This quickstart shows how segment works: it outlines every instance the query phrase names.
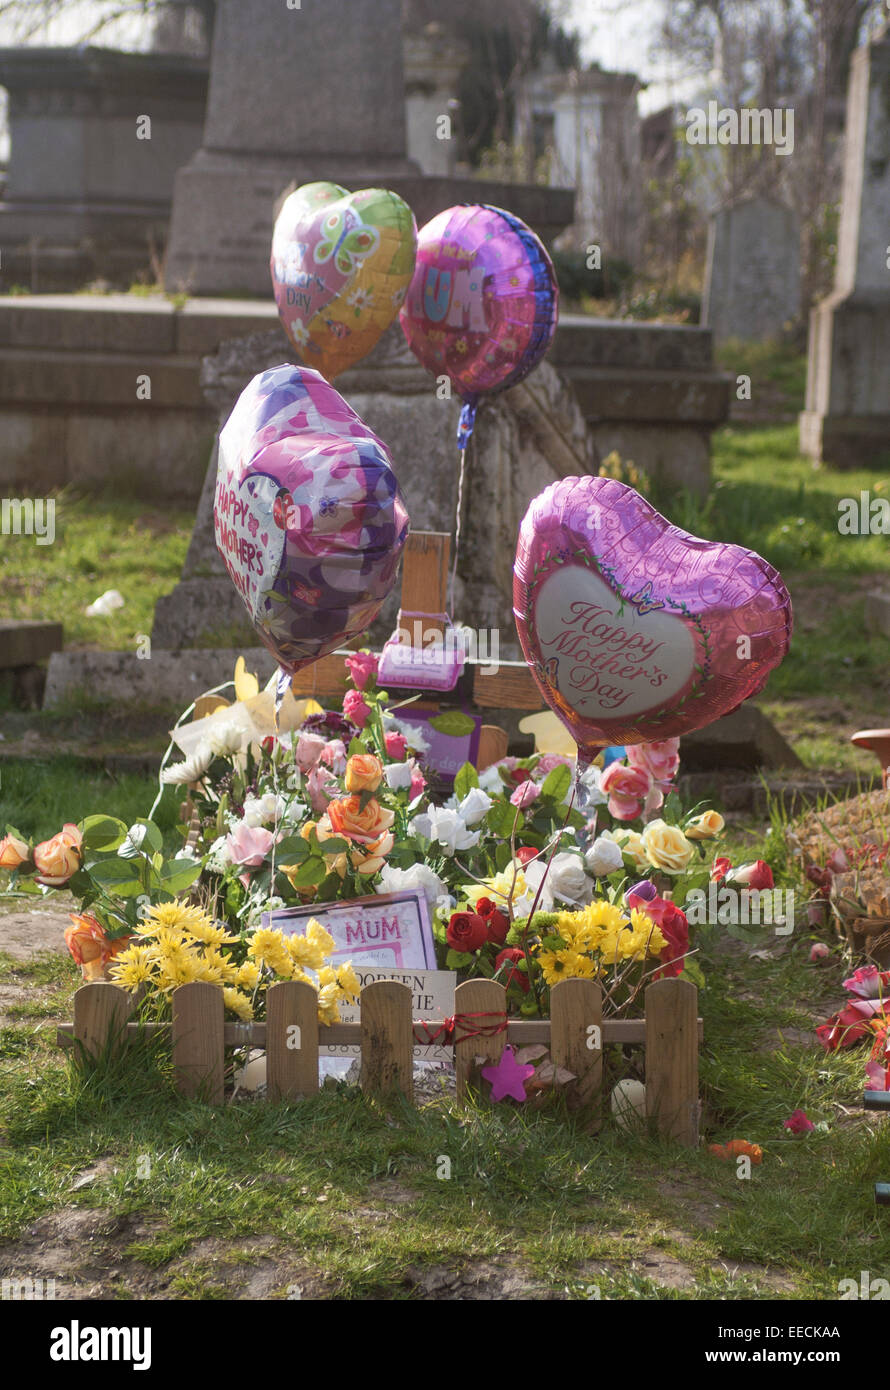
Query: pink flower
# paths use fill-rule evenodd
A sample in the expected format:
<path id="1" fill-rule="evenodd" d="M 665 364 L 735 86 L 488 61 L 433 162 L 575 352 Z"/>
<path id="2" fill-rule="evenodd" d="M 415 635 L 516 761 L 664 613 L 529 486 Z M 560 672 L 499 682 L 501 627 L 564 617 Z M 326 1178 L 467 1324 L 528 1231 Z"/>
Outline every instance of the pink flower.
<path id="1" fill-rule="evenodd" d="M 783 1122 L 783 1127 L 787 1129 L 792 1133 L 796 1135 L 800 1135 L 814 1131 L 815 1127 L 802 1109 L 798 1109 L 793 1112 L 791 1116 Z"/>
<path id="2" fill-rule="evenodd" d="M 360 729 L 364 728 L 370 714 L 370 708 L 358 690 L 348 690 L 343 698 L 343 714 Z"/>
<path id="3" fill-rule="evenodd" d="M 510 803 L 521 811 L 525 810 L 537 800 L 540 794 L 540 790 L 533 780 L 528 780 L 519 784 L 510 796 Z"/>
<path id="4" fill-rule="evenodd" d="M 647 770 L 626 766 L 620 762 L 614 762 L 605 770 L 600 782 L 600 790 L 608 795 L 608 811 L 617 820 L 633 820 L 642 814 L 648 796 L 652 788 L 652 776 Z"/>
<path id="5" fill-rule="evenodd" d="M 764 861 L 759 860 L 741 866 L 731 871 L 728 877 L 731 882 L 740 884 L 751 889 L 761 890 L 774 888 L 774 880 L 770 866 Z"/>
<path id="6" fill-rule="evenodd" d="M 833 874 L 840 873 L 847 871 L 850 867 L 848 859 L 844 851 L 841 847 L 836 847 L 828 859 L 825 868 Z"/>
<path id="7" fill-rule="evenodd" d="M 387 755 L 394 761 L 404 761 L 407 753 L 407 741 L 404 735 L 394 731 L 385 734 L 385 746 Z"/>
<path id="8" fill-rule="evenodd" d="M 858 968 L 852 976 L 842 982 L 845 989 L 862 999 L 879 999 L 887 994 L 890 981 L 890 972 L 880 972 L 874 964 Z"/>
<path id="9" fill-rule="evenodd" d="M 263 827 L 249 827 L 241 821 L 227 837 L 226 846 L 234 863 L 250 867 L 257 867 L 262 864 L 274 841 L 273 833 Z"/>
<path id="10" fill-rule="evenodd" d="M 710 875 L 712 881 L 719 884 L 732 869 L 731 861 L 725 857 L 716 857 Z"/>
<path id="11" fill-rule="evenodd" d="M 325 740 L 319 735 L 306 732 L 299 732 L 294 749 L 294 757 L 296 765 L 302 773 L 307 773 L 318 764 L 323 755 L 325 747 Z"/>
<path id="12" fill-rule="evenodd" d="M 552 754 L 542 754 L 534 769 L 533 775 L 536 781 L 541 781 L 558 766 L 566 766 L 573 770 L 575 760 L 562 755 Z"/>
<path id="13" fill-rule="evenodd" d="M 346 662 L 352 681 L 358 691 L 363 691 L 372 677 L 376 677 L 378 666 L 378 658 L 370 652 L 357 652 L 347 657 Z"/>
<path id="14" fill-rule="evenodd" d="M 321 763 L 332 771 L 338 776 L 344 775 L 347 763 L 347 751 L 344 741 L 340 739 L 331 739 L 324 746 L 321 756 Z"/>
<path id="15" fill-rule="evenodd" d="M 648 772 L 654 782 L 660 786 L 663 791 L 667 791 L 679 768 L 679 738 L 675 737 L 660 741 L 626 746 L 626 756 L 629 767 Z"/>
<path id="16" fill-rule="evenodd" d="M 415 800 L 425 789 L 427 785 L 425 778 L 419 767 L 415 767 L 412 773 L 409 795 L 411 801 Z"/>
<path id="17" fill-rule="evenodd" d="M 340 789 L 336 778 L 330 770 L 321 766 L 317 766 L 309 773 L 306 784 L 312 811 L 317 817 L 325 813 L 330 801 L 340 796 Z"/>
<path id="18" fill-rule="evenodd" d="M 828 945 L 822 942 L 815 942 L 811 948 L 809 955 L 809 960 L 814 963 L 828 957 L 830 953 Z"/>

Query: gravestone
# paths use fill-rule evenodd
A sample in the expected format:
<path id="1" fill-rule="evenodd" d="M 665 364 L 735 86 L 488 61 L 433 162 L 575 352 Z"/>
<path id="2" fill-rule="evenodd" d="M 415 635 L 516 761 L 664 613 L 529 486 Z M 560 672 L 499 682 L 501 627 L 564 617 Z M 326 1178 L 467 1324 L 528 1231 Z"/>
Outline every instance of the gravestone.
<path id="1" fill-rule="evenodd" d="M 890 195 L 890 37 L 886 24 L 875 38 L 852 54 L 848 89 L 843 180 L 835 285 L 831 295 L 811 311 L 806 406 L 800 417 L 800 451 L 840 468 L 879 466 L 890 456 Z"/>
<path id="2" fill-rule="evenodd" d="M 595 472 L 594 445 L 571 387 L 553 367 L 543 362 L 524 382 L 483 404 L 468 454 L 454 615 L 477 630 L 497 631 L 501 658 L 518 659 L 520 654 L 512 612 L 512 567 L 519 524 L 530 499 L 559 477 Z M 363 361 L 337 379 L 336 388 L 389 449 L 414 530 L 453 532 L 458 484 L 457 426 L 460 400 L 440 400 L 411 352 L 397 323 Z M 151 643 L 163 649 L 256 645 L 258 640 L 215 546 L 212 521 L 218 451 L 213 451 L 180 584 L 157 603 Z M 225 342 L 214 356 L 205 359 L 202 372 L 205 395 L 224 421 L 253 375 L 291 359 L 281 329 Z M 398 592 L 392 593 L 371 632 L 372 643 L 381 644 L 396 626 Z"/>
<path id="3" fill-rule="evenodd" d="M 743 200 L 720 210 L 711 218 L 701 321 L 711 328 L 716 342 L 732 338 L 744 340 L 765 340 L 778 337 L 800 315 L 799 221 L 793 211 L 779 201 L 761 197 Z"/>
<path id="4" fill-rule="evenodd" d="M 69 289 L 96 277 L 129 281 L 137 272 L 150 269 L 152 250 L 160 258 L 168 225 L 176 171 L 200 145 L 207 90 L 207 63 L 182 55 L 132 54 L 85 46 L 80 48 L 24 48 L 0 50 L 0 85 L 9 91 L 10 168 L 0 212 L 3 282 L 27 284 L 32 290 Z"/>
<path id="5" fill-rule="evenodd" d="M 463 200 L 507 206 L 548 240 L 572 220 L 573 191 L 424 175 L 407 154 L 401 0 L 303 0 L 298 9 L 268 0 L 219 0 L 213 42 L 207 116 L 202 148 L 177 176 L 165 279 L 168 289 L 204 294 L 235 292 L 269 294 L 269 255 L 275 207 L 285 189 L 314 180 L 334 181 L 350 188 L 385 186 L 405 198 L 421 226 L 439 211 Z"/>

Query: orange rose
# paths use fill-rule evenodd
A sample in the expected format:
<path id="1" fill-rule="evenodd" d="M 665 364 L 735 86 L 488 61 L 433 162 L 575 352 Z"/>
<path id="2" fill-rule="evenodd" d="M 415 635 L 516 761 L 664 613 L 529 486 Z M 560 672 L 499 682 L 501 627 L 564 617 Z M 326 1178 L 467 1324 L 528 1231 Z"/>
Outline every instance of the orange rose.
<path id="1" fill-rule="evenodd" d="M 391 852 L 394 844 L 394 837 L 390 831 L 385 831 L 378 839 L 370 843 L 363 843 L 360 848 L 353 850 L 350 857 L 353 866 L 360 875 L 372 875 L 384 867 L 387 855 Z"/>
<path id="2" fill-rule="evenodd" d="M 374 755 L 356 754 L 349 758 L 346 769 L 345 778 L 345 787 L 348 793 L 359 793 L 363 791 L 376 791 L 383 778 L 383 769 L 380 760 Z"/>
<path id="3" fill-rule="evenodd" d="M 0 868 L 14 870 L 30 858 L 30 851 L 28 845 L 11 834 L 7 834 L 0 842 Z"/>
<path id="4" fill-rule="evenodd" d="M 110 940 L 101 924 L 90 914 L 79 914 L 70 914 L 72 924 L 65 932 L 65 941 L 74 960 L 80 966 L 84 982 L 102 981 L 106 978 L 106 964 L 129 943 L 129 935 Z"/>
<path id="5" fill-rule="evenodd" d="M 377 839 L 392 826 L 395 816 L 394 811 L 382 807 L 376 799 L 372 798 L 362 811 L 359 794 L 332 801 L 318 824 L 319 839 L 322 827 L 335 835 L 341 835 L 356 842 L 369 844 Z"/>
<path id="6" fill-rule="evenodd" d="M 731 1157 L 742 1155 L 750 1157 L 753 1164 L 758 1165 L 762 1163 L 762 1150 L 760 1146 L 744 1140 L 736 1139 L 729 1141 L 726 1145 L 726 1152 Z"/>
<path id="7" fill-rule="evenodd" d="M 80 863 L 81 832 L 76 825 L 68 823 L 51 839 L 36 846 L 33 852 L 33 858 L 37 873 L 37 881 L 47 886 L 58 887 L 66 884 L 79 867 Z"/>

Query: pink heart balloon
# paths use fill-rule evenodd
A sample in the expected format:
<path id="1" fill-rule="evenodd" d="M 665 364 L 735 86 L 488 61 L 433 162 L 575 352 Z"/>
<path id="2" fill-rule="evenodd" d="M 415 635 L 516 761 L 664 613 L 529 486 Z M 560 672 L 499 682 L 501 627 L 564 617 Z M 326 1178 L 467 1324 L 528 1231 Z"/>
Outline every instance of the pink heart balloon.
<path id="1" fill-rule="evenodd" d="M 533 500 L 522 522 L 514 568 L 514 612 L 522 648 L 544 698 L 566 726 L 579 746 L 579 761 L 589 761 L 598 747 L 663 740 L 711 723 L 763 688 L 769 674 L 787 655 L 791 631 L 791 598 L 778 572 L 758 555 L 739 546 L 702 540 L 671 524 L 634 490 L 611 478 L 563 478 Z"/>

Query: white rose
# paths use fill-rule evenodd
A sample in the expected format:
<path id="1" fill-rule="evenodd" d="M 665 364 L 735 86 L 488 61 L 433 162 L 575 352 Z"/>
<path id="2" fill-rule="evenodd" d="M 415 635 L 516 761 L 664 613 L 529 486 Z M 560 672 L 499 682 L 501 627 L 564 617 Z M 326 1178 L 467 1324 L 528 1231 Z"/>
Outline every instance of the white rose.
<path id="1" fill-rule="evenodd" d="M 467 826 L 471 827 L 479 823 L 495 802 L 479 787 L 471 789 L 462 800 L 457 808 L 459 814 Z"/>
<path id="2" fill-rule="evenodd" d="M 505 786 L 501 778 L 496 764 L 491 764 L 483 771 L 479 773 L 479 788 L 486 793 L 503 794 L 505 790 Z"/>
<path id="3" fill-rule="evenodd" d="M 407 869 L 403 869 L 387 864 L 380 872 L 376 893 L 389 893 L 420 889 L 424 892 L 430 909 L 435 910 L 441 898 L 447 894 L 446 885 L 429 866 L 423 863 L 416 863 Z"/>
<path id="4" fill-rule="evenodd" d="M 427 813 L 415 817 L 408 825 L 409 834 L 418 834 L 443 848 L 445 853 L 450 856 L 457 852 L 474 847 L 479 841 L 481 832 L 470 832 L 463 820 L 456 811 L 445 808 L 432 806 Z"/>
<path id="5" fill-rule="evenodd" d="M 390 790 L 396 791 L 409 789 L 412 782 L 413 760 L 391 763 L 384 766 L 384 778 Z"/>
<path id="6" fill-rule="evenodd" d="M 600 836 L 593 843 L 585 855 L 585 863 L 590 873 L 596 877 L 604 877 L 623 868 L 623 857 L 620 847 L 613 840 Z"/>
<path id="7" fill-rule="evenodd" d="M 583 861 L 580 855 L 569 852 L 561 852 L 556 854 L 551 862 L 547 878 L 547 883 L 553 896 L 568 904 L 576 906 L 585 906 L 590 902 L 592 894 L 592 884 L 585 870 Z"/>

